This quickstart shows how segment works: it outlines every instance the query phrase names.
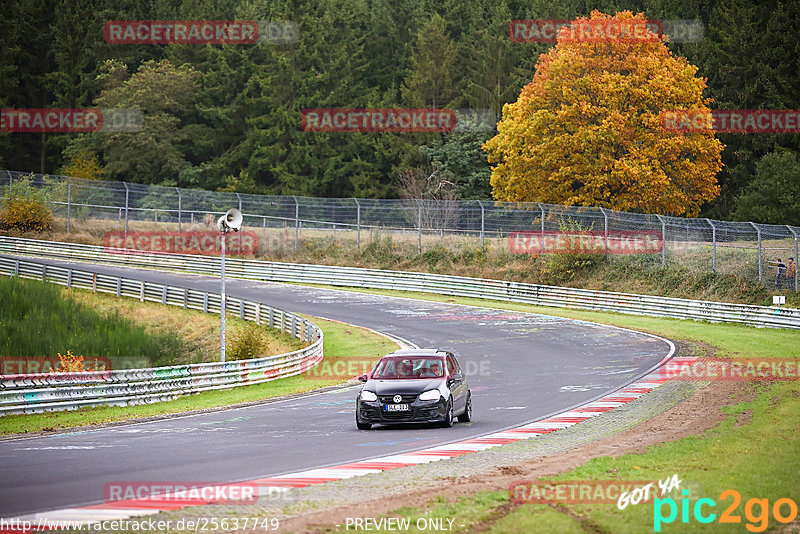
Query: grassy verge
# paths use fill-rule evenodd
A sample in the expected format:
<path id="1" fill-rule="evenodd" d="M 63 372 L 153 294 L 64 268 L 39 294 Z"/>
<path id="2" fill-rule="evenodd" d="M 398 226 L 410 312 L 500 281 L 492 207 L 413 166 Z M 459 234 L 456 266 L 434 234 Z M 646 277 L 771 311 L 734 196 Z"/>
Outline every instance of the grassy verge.
<path id="1" fill-rule="evenodd" d="M 151 366 L 160 366 L 217 361 L 219 357 L 220 321 L 218 314 L 208 314 L 195 310 L 186 310 L 173 306 L 165 306 L 159 303 L 141 302 L 135 299 L 77 289 L 67 289 L 63 293 L 69 300 L 89 308 L 104 316 L 121 318 L 144 328 L 145 334 L 158 335 L 169 333 L 179 340 L 179 350 L 163 351 L 156 360 L 151 361 Z M 261 355 L 278 354 L 293 351 L 304 347 L 307 343 L 275 329 L 260 327 L 249 321 L 242 320 L 234 313 L 227 313 L 226 317 L 227 343 L 226 355 L 228 360 L 242 359 Z M 248 354 L 242 354 L 250 345 L 254 349 Z M 253 331 L 258 331 L 258 337 L 253 340 Z"/>
<path id="2" fill-rule="evenodd" d="M 0 283 L 0 332 L 0 356 L 8 357 L 0 368 L 1 373 L 49 372 L 58 368 L 57 353 L 85 356 L 86 369 L 102 368 L 121 369 L 139 367 L 155 367 L 214 361 L 218 360 L 220 331 L 219 316 L 190 310 L 79 289 L 66 289 L 59 285 L 26 279 L 1 277 Z M 259 327 L 228 314 L 228 359 L 232 360 L 293 351 L 303 347 L 306 343 L 273 329 Z M 31 357 L 28 362 L 18 359 Z"/>
<path id="3" fill-rule="evenodd" d="M 105 300 L 93 294 L 92 298 L 72 299 L 61 286 L 30 280 L 2 277 L 0 283 L 0 330 L 4 333 L 0 338 L 0 355 L 24 357 L 35 356 L 51 356 L 71 350 L 75 354 L 90 357 L 126 357 L 137 355 L 149 361 L 157 361 L 169 354 L 183 355 L 190 348 L 175 333 L 163 330 L 153 331 L 123 315 L 93 307 Z M 77 296 L 75 292 L 68 293 Z"/>
<path id="4" fill-rule="evenodd" d="M 195 410 L 201 410 L 259 401 L 276 397 L 305 392 L 347 381 L 342 379 L 321 380 L 300 375 L 264 383 L 225 390 L 207 392 L 178 398 L 174 401 L 126 407 L 98 407 L 65 412 L 5 416 L 0 418 L 0 435 L 14 434 L 68 428 L 159 416 Z M 386 338 L 365 329 L 332 321 L 309 317 L 324 330 L 324 354 L 345 357 L 351 356 L 359 358 L 370 356 L 377 358 L 395 349 L 396 345 Z"/>
<path id="5" fill-rule="evenodd" d="M 758 531 L 763 525 L 780 526 L 771 512 L 776 500 L 789 497 L 797 503 L 800 484 L 800 439 L 796 436 L 800 423 L 800 384 L 796 381 L 749 385 L 754 394 L 753 400 L 729 405 L 725 409 L 727 417 L 721 424 L 705 433 L 649 447 L 644 453 L 594 459 L 574 470 L 552 478 L 564 480 L 662 480 L 676 474 L 690 490 L 687 523 L 682 523 L 681 502 L 677 497 L 678 514 L 673 523 L 662 525 L 662 532 L 739 532 Z M 411 532 L 424 531 L 415 529 L 416 520 L 432 518 L 453 519 L 455 531 L 512 532 L 564 532 L 617 533 L 654 531 L 654 504 L 642 504 L 618 510 L 615 504 L 590 505 L 566 504 L 512 504 L 506 491 L 480 493 L 450 502 L 440 499 L 420 508 L 402 508 L 389 515 L 411 519 Z M 555 315 L 631 328 L 714 347 L 718 357 L 742 358 L 798 357 L 798 333 L 786 330 L 760 329 L 745 326 L 631 316 L 609 313 L 549 308 L 402 292 L 392 292 L 400 296 L 487 306 Z M 718 517 L 732 502 L 731 498 L 721 499 L 719 494 L 729 489 L 738 491 L 742 499 L 732 514 L 740 519 L 739 524 L 721 524 Z M 715 508 L 703 507 L 703 514 L 716 513 L 716 520 L 703 526 L 693 517 L 693 506 L 701 496 L 717 502 Z M 746 516 L 746 503 L 751 499 L 769 499 L 769 514 L 763 515 L 759 504 L 750 504 L 750 516 Z M 781 514 L 790 515 L 789 504 L 784 504 Z"/>

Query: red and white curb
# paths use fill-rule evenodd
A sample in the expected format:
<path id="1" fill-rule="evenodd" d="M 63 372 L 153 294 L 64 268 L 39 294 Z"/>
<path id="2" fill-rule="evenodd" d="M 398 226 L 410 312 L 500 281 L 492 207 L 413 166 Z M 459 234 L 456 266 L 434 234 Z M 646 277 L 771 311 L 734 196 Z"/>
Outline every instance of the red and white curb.
<path id="1" fill-rule="evenodd" d="M 566 428 L 624 405 L 652 391 L 698 359 L 694 357 L 670 357 L 674 352 L 674 345 L 672 352 L 652 371 L 638 381 L 615 392 L 584 405 L 529 424 L 462 441 L 415 451 L 287 474 L 238 482 L 234 485 L 256 486 L 260 497 L 271 497 L 292 489 L 357 477 L 389 470 L 433 462 L 477 452 L 515 442 L 534 438 Z M 44 519 L 51 524 L 59 521 L 85 524 L 108 520 L 130 519 L 188 507 L 215 504 L 215 501 L 176 499 L 170 500 L 156 496 L 148 499 L 132 499 L 26 515 L 4 521 L 28 521 L 35 525 Z M 2 529 L 0 532 L 24 532 L 20 530 Z M 232 485 L 220 483 L 219 487 Z"/>

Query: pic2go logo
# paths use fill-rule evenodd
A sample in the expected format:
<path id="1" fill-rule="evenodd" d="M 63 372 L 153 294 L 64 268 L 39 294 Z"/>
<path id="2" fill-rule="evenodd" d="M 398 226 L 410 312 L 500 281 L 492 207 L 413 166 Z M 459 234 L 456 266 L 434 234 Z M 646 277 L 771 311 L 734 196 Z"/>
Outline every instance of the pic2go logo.
<path id="1" fill-rule="evenodd" d="M 747 521 L 746 527 L 749 532 L 763 532 L 768 528 L 770 512 L 777 521 L 784 524 L 791 523 L 797 517 L 798 511 L 797 503 L 789 498 L 776 499 L 770 511 L 769 499 L 750 498 L 745 504 L 744 510 Z M 689 490 L 683 489 L 680 508 L 681 523 L 688 524 L 690 520 L 690 508 L 693 513 L 695 520 L 703 524 L 712 523 L 718 515 L 709 511 L 718 505 L 713 499 L 707 498 L 698 499 L 692 507 L 689 503 Z M 677 518 L 679 507 L 675 500 L 671 498 L 655 498 L 653 502 L 654 512 L 654 532 L 661 532 L 663 524 L 672 524 Z M 734 513 L 741 503 L 741 496 L 738 491 L 729 489 L 722 492 L 719 497 L 720 501 L 732 499 L 731 503 L 719 517 L 718 522 L 737 524 L 742 522 L 741 516 Z M 668 515 L 664 516 L 665 508 L 668 508 Z M 704 509 L 710 512 L 704 515 Z"/>

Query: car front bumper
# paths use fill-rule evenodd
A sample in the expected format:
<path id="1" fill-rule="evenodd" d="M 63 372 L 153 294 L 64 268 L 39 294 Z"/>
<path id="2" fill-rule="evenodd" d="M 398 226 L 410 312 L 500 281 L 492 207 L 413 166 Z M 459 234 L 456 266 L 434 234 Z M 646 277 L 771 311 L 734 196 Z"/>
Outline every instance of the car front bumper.
<path id="1" fill-rule="evenodd" d="M 357 400 L 356 405 L 357 420 L 361 423 L 380 424 L 427 423 L 437 423 L 444 422 L 447 418 L 447 401 L 442 397 L 437 401 L 421 401 L 417 400 L 409 404 L 409 410 L 400 412 L 387 412 L 384 404 L 379 401 L 370 402 Z"/>

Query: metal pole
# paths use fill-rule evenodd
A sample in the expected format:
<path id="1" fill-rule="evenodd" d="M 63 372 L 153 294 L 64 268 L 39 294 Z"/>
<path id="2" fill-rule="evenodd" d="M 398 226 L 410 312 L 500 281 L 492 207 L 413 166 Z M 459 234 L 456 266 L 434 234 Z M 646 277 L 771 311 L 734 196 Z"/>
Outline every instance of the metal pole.
<path id="1" fill-rule="evenodd" d="M 69 233 L 71 229 L 71 182 L 69 177 L 67 177 L 68 190 L 67 201 L 67 232 Z"/>
<path id="2" fill-rule="evenodd" d="M 124 234 L 127 239 L 128 227 L 128 221 L 129 199 L 129 189 L 127 183 L 123 181 L 123 184 L 126 190 L 125 195 L 125 230 Z"/>
<path id="3" fill-rule="evenodd" d="M 713 253 L 712 268 L 714 273 L 716 273 L 717 256 L 716 237 L 716 227 L 710 219 L 707 218 L 705 219 L 712 228 L 712 247 Z"/>
<path id="4" fill-rule="evenodd" d="M 360 226 L 361 218 L 361 213 L 360 204 L 357 198 L 352 199 L 354 200 L 357 206 L 357 249 L 360 250 L 360 238 L 361 224 Z"/>
<path id="5" fill-rule="evenodd" d="M 12 193 L 12 189 L 13 177 L 10 171 L 11 170 L 8 170 L 6 171 L 9 177 L 9 200 L 11 199 Z"/>
<path id="6" fill-rule="evenodd" d="M 299 204 L 295 195 L 291 197 L 294 199 L 295 205 L 295 235 L 294 250 L 296 251 L 298 250 L 299 230 Z"/>
<path id="7" fill-rule="evenodd" d="M 182 198 L 180 190 L 178 187 L 175 187 L 178 197 L 178 215 L 179 233 L 182 233 Z"/>
<path id="8" fill-rule="evenodd" d="M 225 273 L 225 254 L 226 248 L 225 244 L 226 238 L 226 232 L 222 230 L 221 249 L 221 289 L 220 312 L 220 322 L 221 326 L 220 343 L 220 362 L 225 362 L 226 360 L 225 318 L 226 308 Z"/>
<path id="9" fill-rule="evenodd" d="M 761 230 L 757 227 L 755 223 L 749 222 L 753 228 L 755 228 L 757 232 L 758 244 L 758 263 L 759 281 L 762 281 L 763 277 L 762 264 L 762 245 Z"/>
<path id="10" fill-rule="evenodd" d="M 606 212 L 604 208 L 600 206 L 599 210 L 600 209 L 603 215 L 604 219 L 604 245 L 606 254 L 608 254 L 608 217 Z"/>
<path id="11" fill-rule="evenodd" d="M 421 203 L 419 199 L 415 199 L 418 206 L 418 253 L 421 253 L 422 225 L 422 207 Z"/>
<path id="12" fill-rule="evenodd" d="M 543 207 L 541 203 L 537 203 L 541 213 L 541 229 L 540 248 L 542 255 L 544 252 L 544 243 L 545 221 L 545 212 Z"/>
<path id="13" fill-rule="evenodd" d="M 481 210 L 481 233 L 480 231 L 481 239 L 481 244 L 482 250 L 485 250 L 485 209 L 483 204 L 481 200 L 478 200 Z"/>
<path id="14" fill-rule="evenodd" d="M 666 226 L 664 218 L 660 215 L 655 215 L 661 223 L 662 227 L 662 268 L 666 268 L 666 249 L 667 245 L 666 234 Z"/>
<path id="15" fill-rule="evenodd" d="M 234 194 L 236 194 L 238 201 L 238 208 L 240 213 L 242 213 L 242 202 L 240 194 L 238 192 Z M 241 232 L 237 232 L 238 236 L 238 243 L 240 254 L 242 250 L 242 236 Z"/>
<path id="16" fill-rule="evenodd" d="M 796 266 L 798 262 L 798 247 L 798 235 L 791 226 L 787 225 L 787 227 L 790 231 L 794 237 L 794 261 Z M 793 290 L 798 292 L 798 275 L 797 268 L 795 266 L 794 286 Z"/>

